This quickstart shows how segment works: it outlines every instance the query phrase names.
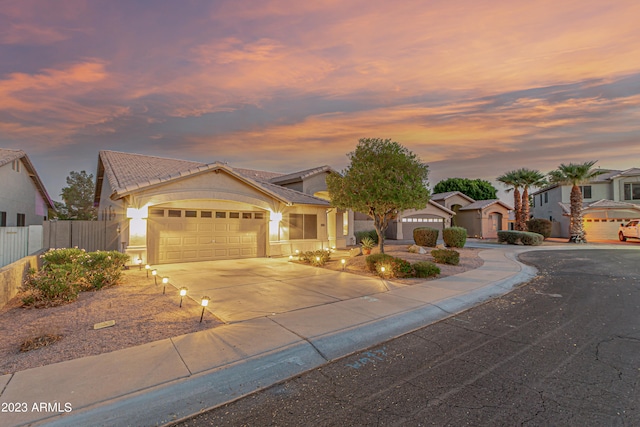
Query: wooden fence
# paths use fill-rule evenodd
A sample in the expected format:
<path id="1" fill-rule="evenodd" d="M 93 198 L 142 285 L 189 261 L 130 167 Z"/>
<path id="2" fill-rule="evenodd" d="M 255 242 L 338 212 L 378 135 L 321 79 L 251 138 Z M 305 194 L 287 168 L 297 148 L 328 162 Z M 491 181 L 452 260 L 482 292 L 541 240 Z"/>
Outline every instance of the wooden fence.
<path id="1" fill-rule="evenodd" d="M 114 221 L 68 221 L 54 220 L 44 222 L 44 249 L 57 248 L 70 248 L 77 247 L 90 252 L 99 250 L 103 251 L 112 250 L 120 250 L 119 245 L 119 235 L 118 222 Z"/>

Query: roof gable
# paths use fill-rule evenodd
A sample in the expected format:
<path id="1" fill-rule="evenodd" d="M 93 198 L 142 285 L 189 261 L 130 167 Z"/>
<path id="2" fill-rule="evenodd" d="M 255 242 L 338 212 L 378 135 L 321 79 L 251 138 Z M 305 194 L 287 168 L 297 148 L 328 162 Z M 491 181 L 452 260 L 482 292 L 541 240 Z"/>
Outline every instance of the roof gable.
<path id="1" fill-rule="evenodd" d="M 449 192 L 439 193 L 435 193 L 431 195 L 431 200 L 438 201 L 442 201 L 455 196 L 457 195 L 467 200 L 471 203 L 475 202 L 475 200 L 463 193 L 459 191 L 451 191 Z"/>
<path id="2" fill-rule="evenodd" d="M 21 150 L 17 150 L 0 148 L 0 167 L 19 159 L 23 164 L 36 189 L 44 201 L 50 209 L 55 209 L 53 202 L 37 173 L 34 166 L 25 152 Z"/>
<path id="3" fill-rule="evenodd" d="M 271 183 L 278 184 L 282 184 L 296 182 L 303 180 L 322 173 L 338 173 L 334 169 L 327 165 L 317 167 L 300 171 L 295 172 L 288 174 L 275 177 L 269 180 Z"/>
<path id="4" fill-rule="evenodd" d="M 513 208 L 505 203 L 498 199 L 491 199 L 478 201 L 464 207 L 460 208 L 460 211 L 467 210 L 473 210 L 484 209 L 491 206 L 496 204 L 500 205 L 508 210 L 512 210 Z"/>

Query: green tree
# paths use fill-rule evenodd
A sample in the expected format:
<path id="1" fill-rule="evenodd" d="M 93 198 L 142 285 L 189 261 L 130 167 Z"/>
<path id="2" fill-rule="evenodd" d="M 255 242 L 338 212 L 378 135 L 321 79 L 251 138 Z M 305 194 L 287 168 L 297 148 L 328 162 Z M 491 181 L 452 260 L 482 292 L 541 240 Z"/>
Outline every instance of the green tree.
<path id="1" fill-rule="evenodd" d="M 506 173 L 496 178 L 496 180 L 507 186 L 507 192 L 512 191 L 514 192 L 514 207 L 515 221 L 514 228 L 519 231 L 525 231 L 522 227 L 523 222 L 522 219 L 522 204 L 523 200 L 521 197 L 520 189 L 522 186 L 521 176 L 520 178 L 518 171 L 514 170 Z"/>
<path id="2" fill-rule="evenodd" d="M 97 217 L 95 208 L 93 204 L 95 187 L 92 174 L 87 174 L 84 170 L 80 172 L 71 171 L 69 175 L 66 179 L 67 186 L 62 189 L 61 196 L 64 203 L 56 202 L 54 203 L 57 213 L 57 219 L 88 220 L 95 220 Z"/>
<path id="3" fill-rule="evenodd" d="M 521 221 L 520 230 L 527 231 L 526 223 L 529 219 L 530 206 L 529 197 L 529 189 L 533 187 L 542 187 L 547 185 L 546 176 L 537 170 L 535 170 L 524 168 L 522 168 L 517 171 L 523 190 L 522 195 L 521 212 L 520 219 Z"/>
<path id="4" fill-rule="evenodd" d="M 480 179 L 454 178 L 450 178 L 445 180 L 438 182 L 434 188 L 434 193 L 443 193 L 453 191 L 459 191 L 477 201 L 482 200 L 490 200 L 496 198 L 497 190 L 490 182 Z"/>
<path id="5" fill-rule="evenodd" d="M 562 164 L 555 170 L 550 172 L 549 176 L 551 183 L 562 185 L 572 185 L 570 196 L 570 234 L 569 243 L 587 243 L 584 229 L 582 215 L 582 202 L 583 204 L 582 192 L 579 185 L 587 182 L 597 176 L 606 172 L 603 170 L 596 170 L 592 168 L 596 161 L 591 161 L 579 164 Z"/>
<path id="6" fill-rule="evenodd" d="M 352 163 L 340 174 L 332 174 L 327 177 L 327 185 L 332 205 L 341 209 L 349 209 L 366 214 L 373 219 L 378 238 L 379 251 L 384 254 L 384 233 L 390 221 L 396 217 L 398 212 L 408 209 L 424 209 L 429 201 L 429 191 L 427 187 L 428 166 L 422 163 L 416 155 L 398 143 L 390 140 L 374 139 L 360 139 L 355 150 L 347 155 Z"/>

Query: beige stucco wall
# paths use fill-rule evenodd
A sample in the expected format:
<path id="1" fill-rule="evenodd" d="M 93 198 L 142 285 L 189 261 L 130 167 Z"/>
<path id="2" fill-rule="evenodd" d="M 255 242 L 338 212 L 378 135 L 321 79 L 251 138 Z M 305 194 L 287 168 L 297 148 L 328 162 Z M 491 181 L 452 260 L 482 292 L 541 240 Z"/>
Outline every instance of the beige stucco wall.
<path id="1" fill-rule="evenodd" d="M 13 170 L 11 162 L 0 167 L 0 211 L 7 212 L 7 227 L 17 226 L 17 213 L 25 214 L 25 225 L 42 225 L 47 215 L 47 208 L 46 204 L 37 190 L 33 181 L 29 176 L 24 164 L 20 159 L 20 171 Z"/>
<path id="2" fill-rule="evenodd" d="M 15 262 L 4 267 L 0 268 L 0 308 L 1 308 L 18 293 L 20 287 L 21 287 L 29 268 L 38 269 L 39 255 L 31 255 L 23 258 Z"/>

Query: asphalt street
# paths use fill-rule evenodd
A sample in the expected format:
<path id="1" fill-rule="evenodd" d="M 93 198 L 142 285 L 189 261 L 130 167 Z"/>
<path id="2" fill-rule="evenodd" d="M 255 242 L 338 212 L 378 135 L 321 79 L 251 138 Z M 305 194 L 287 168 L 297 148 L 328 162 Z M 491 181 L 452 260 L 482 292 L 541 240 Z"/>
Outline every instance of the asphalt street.
<path id="1" fill-rule="evenodd" d="M 584 250 L 580 251 L 544 251 L 524 253 L 520 259 L 539 268 L 539 276 L 509 294 L 366 351 L 355 354 L 265 390 L 199 415 L 177 425 L 184 426 L 425 426 L 638 426 L 640 420 L 640 252 L 631 250 Z"/>

